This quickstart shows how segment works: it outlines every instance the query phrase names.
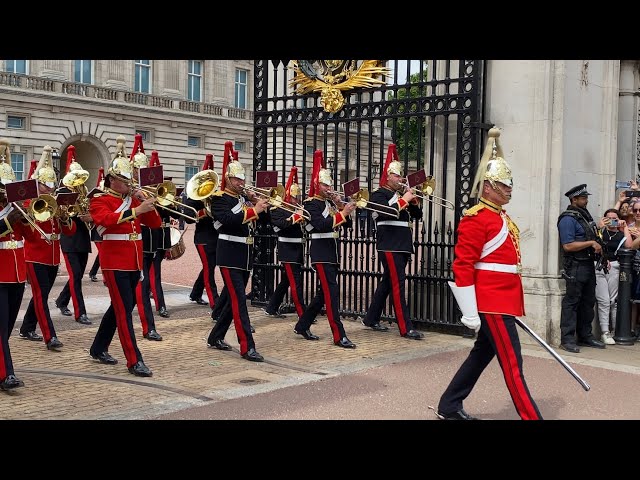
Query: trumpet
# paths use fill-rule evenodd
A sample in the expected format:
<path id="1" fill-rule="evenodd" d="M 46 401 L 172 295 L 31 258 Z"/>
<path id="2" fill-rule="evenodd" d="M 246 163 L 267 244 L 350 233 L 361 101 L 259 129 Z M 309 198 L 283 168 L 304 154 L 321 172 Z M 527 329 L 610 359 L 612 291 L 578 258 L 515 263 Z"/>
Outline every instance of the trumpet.
<path id="1" fill-rule="evenodd" d="M 362 188 L 353 195 L 348 198 L 355 202 L 357 207 L 363 209 L 372 211 L 377 213 L 394 216 L 399 219 L 399 210 L 391 206 L 369 201 L 369 192 L 367 188 Z M 338 196 L 344 204 L 349 200 L 341 193 L 330 189 L 329 194 Z"/>
<path id="2" fill-rule="evenodd" d="M 415 196 L 422 200 L 426 200 L 439 206 L 453 210 L 455 210 L 455 205 L 450 201 L 440 196 L 433 195 L 435 188 L 436 182 L 433 176 L 427 176 L 424 182 L 412 188 Z M 400 185 L 409 188 L 408 183 L 400 183 Z"/>
<path id="3" fill-rule="evenodd" d="M 246 191 L 250 192 L 268 199 L 270 205 L 276 208 L 281 208 L 292 213 L 297 213 L 300 211 L 303 218 L 308 221 L 311 220 L 310 215 L 301 205 L 297 205 L 289 202 L 286 202 L 282 199 L 286 196 L 285 189 L 282 185 L 278 184 L 277 186 L 268 189 L 246 185 L 242 188 Z"/>
<path id="4" fill-rule="evenodd" d="M 157 202 L 160 206 L 168 211 L 192 220 L 197 220 L 197 210 L 191 206 L 185 205 L 178 199 L 176 199 L 176 194 L 177 190 L 175 184 L 170 181 L 164 181 L 155 187 L 147 186 L 142 187 L 135 185 L 134 187 L 148 196 L 156 198 Z M 170 207 L 170 205 L 179 205 L 183 208 L 188 208 L 194 212 L 194 217 L 187 215 L 180 211 Z"/>

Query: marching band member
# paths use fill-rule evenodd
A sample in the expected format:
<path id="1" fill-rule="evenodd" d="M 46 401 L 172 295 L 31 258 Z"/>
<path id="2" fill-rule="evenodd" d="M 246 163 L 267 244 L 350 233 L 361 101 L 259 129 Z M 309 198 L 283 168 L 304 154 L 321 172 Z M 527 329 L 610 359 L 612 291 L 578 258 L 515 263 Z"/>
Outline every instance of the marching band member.
<path id="1" fill-rule="evenodd" d="M 477 332 L 475 343 L 467 358 L 460 367 L 440 399 L 437 414 L 440 419 L 463 420 L 475 420 L 463 408 L 463 402 L 471 392 L 482 373 L 496 355 L 514 405 L 520 417 L 524 420 L 543 419 L 528 389 L 522 368 L 521 346 L 514 317 L 524 316 L 524 297 L 520 271 L 521 263 L 518 228 L 502 207 L 510 201 L 513 183 L 511 169 L 503 157 L 502 149 L 498 142 L 500 131 L 495 127 L 490 130 L 485 150 L 479 164 L 471 194 L 480 196 L 478 205 L 467 209 L 459 224 L 457 242 L 455 246 L 453 268 L 455 282 L 448 282 L 462 313 L 462 323 Z"/>
<path id="2" fill-rule="evenodd" d="M 68 316 L 72 315 L 67 306 L 72 299 L 75 321 L 88 326 L 92 323 L 87 316 L 82 289 L 82 282 L 91 249 L 90 231 L 87 222 L 91 222 L 92 218 L 89 213 L 81 213 L 70 218 L 76 227 L 75 235 L 61 235 L 60 244 L 69 277 L 63 288 L 56 299 L 55 304 L 60 310 L 63 315 Z M 75 146 L 71 145 L 67 148 L 67 161 L 66 174 L 82 169 L 75 158 Z M 67 187 L 58 188 L 58 193 L 73 191 Z"/>
<path id="3" fill-rule="evenodd" d="M 146 224 L 142 218 L 140 226 L 141 232 L 143 257 L 143 264 L 141 280 L 136 287 L 136 304 L 142 327 L 143 338 L 153 341 L 161 341 L 162 337 L 157 331 L 150 296 L 150 281 L 151 275 L 150 271 L 156 251 L 156 237 L 155 233 L 156 228 Z M 136 134 L 134 138 L 134 145 L 130 157 L 130 161 L 132 168 L 132 174 L 134 182 L 139 182 L 139 169 L 151 166 L 151 163 L 144 152 L 141 134 Z M 150 196 L 137 188 L 130 194 L 139 201 L 143 201 Z M 156 217 L 152 217 L 155 222 Z"/>
<path id="4" fill-rule="evenodd" d="M 94 262 L 89 272 L 89 277 L 92 282 L 98 282 L 97 273 L 100 266 L 99 258 L 99 254 L 95 258 Z M 99 252 L 100 246 L 102 239 L 96 228 L 92 228 L 90 232 L 91 241 L 95 244 L 97 251 Z M 100 166 L 97 181 L 96 186 L 99 190 L 104 190 L 104 168 Z"/>
<path id="5" fill-rule="evenodd" d="M 310 255 L 311 263 L 318 275 L 319 285 L 315 296 L 294 328 L 294 332 L 309 340 L 318 340 L 319 337 L 311 333 L 310 326 L 325 304 L 328 320 L 331 328 L 334 344 L 346 348 L 356 348 L 355 344 L 348 339 L 339 314 L 339 285 L 337 281 L 339 260 L 337 239 L 339 235 L 336 229 L 346 222 L 350 215 L 356 209 L 356 203 L 350 202 L 345 204 L 336 198 L 332 198 L 331 189 L 333 182 L 330 171 L 323 166 L 323 154 L 321 150 L 317 150 L 314 155 L 314 160 L 309 197 L 305 202 L 305 207 L 309 214 L 311 219 L 306 228 L 310 233 Z M 342 210 L 338 210 L 337 201 L 341 206 Z"/>
<path id="6" fill-rule="evenodd" d="M 192 199 L 187 196 L 184 204 L 192 207 L 198 211 L 198 220 L 195 228 L 194 239 L 194 243 L 203 267 L 194 283 L 188 299 L 202 305 L 207 305 L 206 301 L 202 299 L 203 292 L 206 291 L 212 313 L 219 296 L 215 279 L 215 269 L 217 262 L 217 250 L 218 232 L 214 226 L 214 220 L 207 212 L 205 205 L 205 200 L 210 202 L 210 199 L 200 200 Z M 213 159 L 213 154 L 206 154 L 205 161 L 201 171 L 210 170 L 214 170 Z M 195 223 L 195 220 L 184 219 L 186 223 Z"/>
<path id="7" fill-rule="evenodd" d="M 120 136 L 117 140 L 118 145 L 116 155 L 110 166 L 104 183 L 105 193 L 95 195 L 90 202 L 90 211 L 97 229 L 103 240 L 99 251 L 101 268 L 111 299 L 111 304 L 104 314 L 90 350 L 91 357 L 105 364 L 116 364 L 117 360 L 108 353 L 108 349 L 117 328 L 120 341 L 126 358 L 128 371 L 136 376 L 151 377 L 153 372 L 144 364 L 142 355 L 138 348 L 132 322 L 132 311 L 135 305 L 136 291 L 143 267 L 143 258 L 141 234 L 141 222 L 150 227 L 159 227 L 161 222 L 154 205 L 156 199 L 151 197 L 142 201 L 132 196 L 132 166 L 124 150 L 124 137 Z"/>
<path id="8" fill-rule="evenodd" d="M 401 336 L 412 339 L 421 339 L 425 335 L 413 329 L 405 294 L 406 267 L 413 251 L 413 244 L 411 224 L 411 218 L 421 218 L 422 210 L 415 196 L 411 190 L 402 185 L 403 179 L 403 167 L 397 156 L 395 144 L 390 144 L 385 165 L 380 178 L 380 187 L 371 194 L 370 202 L 389 206 L 397 209 L 398 215 L 386 214 L 382 210 L 372 213 L 376 222 L 377 242 L 377 250 L 384 269 L 382 278 L 376 289 L 370 306 L 362 324 L 376 331 L 387 331 L 388 327 L 382 325 L 379 320 L 388 297 L 390 293 L 399 330 Z"/>
<path id="9" fill-rule="evenodd" d="M 302 275 L 302 266 L 304 262 L 304 218 L 301 211 L 293 212 L 284 208 L 271 208 L 270 213 L 274 231 L 278 234 L 277 254 L 279 262 L 284 266 L 284 274 L 271 296 L 268 304 L 264 310 L 267 315 L 280 318 L 286 317 L 278 312 L 279 308 L 290 285 L 292 297 L 299 319 L 305 311 Z M 284 201 L 292 205 L 299 205 L 302 211 L 298 198 L 301 192 L 298 185 L 297 166 L 292 166 L 285 189 L 285 196 Z"/>
<path id="10" fill-rule="evenodd" d="M 76 231 L 76 224 L 68 217 L 60 217 L 58 212 L 49 211 L 48 218 L 41 220 L 35 219 L 36 223 L 46 235 L 46 239 L 35 228 L 28 226 L 25 230 L 25 255 L 27 270 L 27 276 L 32 292 L 32 297 L 28 305 L 19 334 L 20 338 L 36 341 L 44 339 L 48 350 L 57 350 L 64 345 L 57 337 L 48 306 L 48 297 L 57 275 L 60 262 L 60 234 L 73 235 Z M 51 153 L 53 148 L 46 144 L 36 168 L 31 177 L 37 180 L 40 194 L 52 195 L 57 184 L 56 173 L 52 165 Z M 36 323 L 40 326 L 43 336 L 38 335 L 35 331 Z M 31 202 L 27 200 L 23 205 L 28 206 Z"/>
<path id="11" fill-rule="evenodd" d="M 266 198 L 257 199 L 251 195 L 246 195 L 256 203 L 251 206 L 245 197 L 245 170 L 241 163 L 235 160 L 231 161 L 232 141 L 226 141 L 225 146 L 223 173 L 220 190 L 211 196 L 211 209 L 216 222 L 219 222 L 216 260 L 222 274 L 224 287 L 219 300 L 225 303 L 218 320 L 208 337 L 208 346 L 222 350 L 231 350 L 231 346 L 223 340 L 233 319 L 239 343 L 241 356 L 250 361 L 261 362 L 265 359 L 256 351 L 247 308 L 246 289 L 253 263 L 251 228 L 259 215 L 267 210 L 269 204 Z"/>
<path id="12" fill-rule="evenodd" d="M 11 165 L 9 143 L 8 139 L 1 139 L 0 144 L 0 263 L 4 266 L 0 271 L 0 389 L 4 391 L 24 386 L 24 382 L 15 376 L 13 362 L 10 350 L 9 339 L 17 318 L 24 293 L 26 278 L 26 269 L 23 232 L 28 226 L 24 224 L 22 214 L 15 209 L 12 205 L 8 204 L 4 189 L 6 184 L 13 182 L 16 178 Z"/>

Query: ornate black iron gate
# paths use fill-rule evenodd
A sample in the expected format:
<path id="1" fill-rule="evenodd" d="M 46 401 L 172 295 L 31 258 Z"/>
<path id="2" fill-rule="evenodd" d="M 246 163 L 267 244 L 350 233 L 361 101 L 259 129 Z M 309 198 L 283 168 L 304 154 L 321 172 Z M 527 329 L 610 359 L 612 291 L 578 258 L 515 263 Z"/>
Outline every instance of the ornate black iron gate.
<path id="1" fill-rule="evenodd" d="M 484 60 L 457 60 L 387 61 L 388 73 L 382 84 L 369 88 L 358 88 L 345 92 L 345 105 L 333 113 L 325 111 L 319 93 L 297 94 L 291 85 L 294 75 L 291 60 L 256 60 L 254 64 L 254 170 L 278 170 L 280 183 L 285 184 L 291 167 L 297 165 L 302 189 L 309 188 L 314 150 L 321 149 L 332 174 L 336 191 L 348 180 L 359 177 L 361 185 L 372 191 L 379 187 L 380 169 L 384 166 L 388 144 L 395 143 L 406 174 L 423 168 L 436 179 L 435 195 L 454 203 L 455 211 L 425 200 L 423 220 L 415 222 L 413 230 L 415 251 L 407 271 L 407 295 L 412 321 L 423 328 L 462 334 L 467 330 L 459 323 L 459 313 L 446 282 L 452 278 L 451 264 L 453 259 L 454 232 L 463 209 L 469 206 L 471 185 L 481 146 L 484 94 Z M 340 311 L 343 316 L 364 316 L 382 272 L 375 246 L 375 224 L 366 210 L 358 210 L 351 227 L 344 230 L 340 240 L 341 261 L 339 279 L 341 292 Z M 265 305 L 283 272 L 275 256 L 276 238 L 269 224 L 260 224 L 257 229 L 254 269 L 252 279 L 252 305 Z M 313 298 L 316 288 L 315 272 L 308 264 L 308 255 L 304 273 L 306 304 Z M 388 302 L 383 318 L 392 321 L 393 311 Z M 295 310 L 287 302 L 282 309 L 291 312 Z"/>

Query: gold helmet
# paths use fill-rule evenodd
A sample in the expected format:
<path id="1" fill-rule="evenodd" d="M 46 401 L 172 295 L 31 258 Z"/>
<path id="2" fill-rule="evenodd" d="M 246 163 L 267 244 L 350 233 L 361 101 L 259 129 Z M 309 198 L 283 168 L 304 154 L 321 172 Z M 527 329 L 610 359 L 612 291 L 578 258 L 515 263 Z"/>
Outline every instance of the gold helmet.
<path id="1" fill-rule="evenodd" d="M 141 134 L 136 134 L 134 138 L 134 144 L 132 149 L 131 158 L 132 168 L 143 168 L 149 166 L 149 160 L 144 152 L 144 148 Z"/>
<path id="2" fill-rule="evenodd" d="M 132 165 L 127 156 L 125 150 L 125 146 L 126 140 L 124 136 L 120 135 L 116 140 L 117 144 L 115 156 L 108 170 L 107 175 L 112 175 L 119 179 L 127 182 L 132 179 Z"/>
<path id="3" fill-rule="evenodd" d="M 471 196 L 476 196 L 479 198 L 482 194 L 482 185 L 485 180 L 489 181 L 494 188 L 497 181 L 508 187 L 513 187 L 513 181 L 511 169 L 504 157 L 503 151 L 498 139 L 500 135 L 500 130 L 495 127 L 489 129 L 487 143 L 478 167 L 471 192 Z"/>
<path id="4" fill-rule="evenodd" d="M 245 170 L 242 164 L 237 160 L 237 151 L 234 151 L 232 141 L 226 141 L 224 154 L 222 172 L 223 170 L 223 177 L 220 189 L 223 190 L 226 188 L 226 180 L 229 178 L 238 178 L 245 181 Z"/>
<path id="5" fill-rule="evenodd" d="M 381 173 L 379 185 L 382 187 L 387 185 L 387 178 L 389 173 L 396 174 L 403 177 L 403 166 L 399 159 L 396 146 L 394 143 L 389 144 L 385 164 Z"/>
<path id="6" fill-rule="evenodd" d="M 4 184 L 11 183 L 16 180 L 15 172 L 13 170 L 11 164 L 11 154 L 9 148 L 10 144 L 9 140 L 4 138 L 0 140 L 0 183 L 4 185 Z"/>
<path id="7" fill-rule="evenodd" d="M 57 176 L 52 164 L 52 147 L 48 145 L 44 145 L 42 154 L 35 171 L 31 178 L 35 179 L 51 188 L 55 188 L 57 183 Z"/>

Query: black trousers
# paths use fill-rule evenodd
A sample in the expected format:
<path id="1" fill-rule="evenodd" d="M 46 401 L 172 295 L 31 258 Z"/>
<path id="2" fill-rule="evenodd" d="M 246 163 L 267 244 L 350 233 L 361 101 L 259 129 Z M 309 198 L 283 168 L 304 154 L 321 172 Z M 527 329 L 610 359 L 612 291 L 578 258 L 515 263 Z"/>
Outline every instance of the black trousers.
<path id="1" fill-rule="evenodd" d="M 24 334 L 34 331 L 37 323 L 39 325 L 43 335 L 46 344 L 52 337 L 56 336 L 55 329 L 51 317 L 48 305 L 48 296 L 55 281 L 59 266 L 57 265 L 47 265 L 36 263 L 26 262 L 27 277 L 31 286 L 32 296 L 27 308 L 20 331 Z"/>
<path id="2" fill-rule="evenodd" d="M 391 298 L 399 329 L 401 335 L 404 335 L 413 328 L 405 295 L 406 266 L 410 257 L 410 253 L 398 252 L 380 252 L 380 259 L 383 266 L 383 276 L 374 293 L 371 305 L 370 305 L 364 320 L 364 324 L 370 326 L 380 321 L 383 309 L 388 296 L 391 294 Z"/>
<path id="3" fill-rule="evenodd" d="M 220 296 L 223 300 L 223 306 L 216 324 L 210 333 L 208 339 L 208 343 L 211 344 L 217 340 L 223 340 L 232 321 L 233 321 L 240 346 L 240 354 L 243 355 L 250 349 L 255 348 L 255 344 L 251 331 L 251 326 L 247 307 L 246 288 L 250 275 L 250 271 L 224 267 L 220 267 L 224 283 L 224 287 Z"/>
<path id="4" fill-rule="evenodd" d="M 272 295 L 266 308 L 267 312 L 273 313 L 277 313 L 286 293 L 292 284 L 291 294 L 298 316 L 301 317 L 305 311 L 302 272 L 302 268 L 300 264 L 296 263 L 282 262 L 284 268 L 284 272 L 279 283 L 276 287 Z"/>
<path id="5" fill-rule="evenodd" d="M 196 248 L 200 257 L 203 267 L 192 288 L 190 298 L 194 299 L 201 298 L 204 290 L 206 289 L 210 307 L 213 309 L 219 296 L 215 279 L 216 251 L 208 250 L 206 245 L 201 244 L 197 244 Z"/>
<path id="6" fill-rule="evenodd" d="M 89 273 L 90 276 L 96 276 L 100 267 L 99 255 L 96 255 L 95 259 Z M 96 247 L 100 244 L 99 243 L 95 243 Z"/>
<path id="7" fill-rule="evenodd" d="M 15 374 L 9 346 L 9 339 L 17 318 L 25 289 L 25 283 L 0 283 L 0 347 L 2 351 L 0 358 L 0 381 L 3 381 L 7 376 Z"/>
<path id="8" fill-rule="evenodd" d="M 86 310 L 82 290 L 82 281 L 88 260 L 89 253 L 68 252 L 70 253 L 63 253 L 67 270 L 69 273 L 69 279 L 65 284 L 56 301 L 57 306 L 62 307 L 67 307 L 71 298 L 74 310 L 74 316 L 76 320 L 82 315 L 86 314 Z"/>
<path id="9" fill-rule="evenodd" d="M 334 343 L 340 341 L 341 338 L 346 337 L 345 331 L 339 315 L 339 286 L 337 281 L 338 265 L 329 263 L 315 263 L 313 265 L 318 275 L 319 284 L 315 296 L 295 326 L 295 330 L 299 332 L 308 330 L 316 316 L 317 316 L 325 305 L 328 319 L 331 329 Z"/>
<path id="10" fill-rule="evenodd" d="M 153 297 L 155 305 L 157 311 L 163 307 L 166 308 L 161 277 L 161 266 L 162 262 L 165 257 L 165 250 L 156 250 L 152 263 L 150 267 L 150 285 L 153 292 Z"/>
<path id="11" fill-rule="evenodd" d="M 537 406 L 530 393 L 524 378 L 522 363 L 521 347 L 514 316 L 480 313 L 481 326 L 472 350 L 455 375 L 439 401 L 438 411 L 445 414 L 453 413 L 463 408 L 463 402 L 471 392 L 482 373 L 496 355 L 508 389 L 517 412 L 523 420 L 541 420 L 542 418 Z"/>
<path id="12" fill-rule="evenodd" d="M 565 269 L 565 275 L 566 292 L 562 300 L 560 327 L 561 333 L 561 344 L 571 344 L 577 341 L 587 340 L 593 338 L 592 323 L 594 316 L 594 307 L 596 300 L 595 293 L 596 279 L 594 261 L 585 261 L 583 262 L 574 262 L 570 269 Z"/>
<path id="13" fill-rule="evenodd" d="M 150 272 L 155 253 L 145 253 L 143 255 L 143 273 L 144 277 L 142 281 L 138 282 L 135 293 L 136 303 L 142 326 L 144 336 L 151 330 L 156 330 L 154 316 L 149 291 L 150 293 Z"/>
<path id="14" fill-rule="evenodd" d="M 103 270 L 103 275 L 110 294 L 111 303 L 104 315 L 90 349 L 90 354 L 95 355 L 108 350 L 117 328 L 119 337 L 127 363 L 127 367 L 131 367 L 139 361 L 143 361 L 142 356 L 138 348 L 132 322 L 132 311 L 135 304 L 135 293 L 140 277 L 140 271 L 125 271 Z"/>

